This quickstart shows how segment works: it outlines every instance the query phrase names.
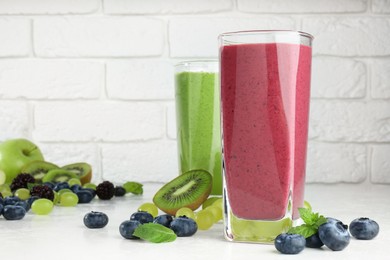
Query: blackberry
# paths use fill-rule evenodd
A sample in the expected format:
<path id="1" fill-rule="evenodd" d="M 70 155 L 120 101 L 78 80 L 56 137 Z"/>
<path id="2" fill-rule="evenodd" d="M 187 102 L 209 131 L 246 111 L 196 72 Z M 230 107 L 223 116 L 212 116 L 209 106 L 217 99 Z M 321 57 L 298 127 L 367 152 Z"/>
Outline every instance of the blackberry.
<path id="1" fill-rule="evenodd" d="M 124 196 L 126 194 L 126 190 L 121 186 L 116 186 L 115 189 L 115 196 L 118 197 Z"/>
<path id="2" fill-rule="evenodd" d="M 99 184 L 96 188 L 96 194 L 99 198 L 100 199 L 104 200 L 108 200 L 112 198 L 114 196 L 115 192 L 115 189 L 114 184 L 108 181 L 103 181 L 103 182 Z"/>
<path id="3" fill-rule="evenodd" d="M 53 190 L 49 187 L 45 185 L 37 185 L 33 187 L 30 192 L 31 196 L 37 196 L 40 198 L 44 198 L 48 199 L 52 201 L 54 200 L 54 194 Z"/>
<path id="4" fill-rule="evenodd" d="M 21 173 L 14 178 L 10 186 L 11 191 L 15 192 L 14 191 L 20 188 L 26 188 L 28 187 L 28 183 L 35 183 L 35 179 L 31 174 L 25 173 Z"/>

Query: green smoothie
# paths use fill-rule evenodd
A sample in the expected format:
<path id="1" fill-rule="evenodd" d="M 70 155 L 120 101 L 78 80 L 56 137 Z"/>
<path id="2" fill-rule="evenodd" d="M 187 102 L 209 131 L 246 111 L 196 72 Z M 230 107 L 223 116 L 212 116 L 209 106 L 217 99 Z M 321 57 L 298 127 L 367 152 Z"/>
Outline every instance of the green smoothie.
<path id="1" fill-rule="evenodd" d="M 218 195 L 222 195 L 222 175 L 220 121 L 220 106 L 219 83 L 218 74 L 213 72 L 187 72 L 185 71 L 176 73 L 175 92 L 177 123 L 177 138 L 179 157 L 179 162 L 180 174 L 195 169 L 202 169 L 211 173 L 213 177 L 213 186 L 211 194 Z"/>

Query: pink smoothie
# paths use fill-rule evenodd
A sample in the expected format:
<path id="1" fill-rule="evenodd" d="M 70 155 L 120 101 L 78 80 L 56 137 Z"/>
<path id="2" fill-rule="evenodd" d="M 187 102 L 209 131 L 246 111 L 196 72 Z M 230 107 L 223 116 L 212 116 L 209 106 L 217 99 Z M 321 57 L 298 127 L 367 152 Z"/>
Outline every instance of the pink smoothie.
<path id="1" fill-rule="evenodd" d="M 225 46 L 221 48 L 221 91 L 224 164 L 226 188 L 230 206 L 234 215 L 240 218 L 258 220 L 277 220 L 283 218 L 288 207 L 289 195 L 292 194 L 294 218 L 299 218 L 297 208 L 303 205 L 309 106 L 311 58 L 311 47 L 297 44 L 272 43 L 268 44 L 245 44 Z"/>

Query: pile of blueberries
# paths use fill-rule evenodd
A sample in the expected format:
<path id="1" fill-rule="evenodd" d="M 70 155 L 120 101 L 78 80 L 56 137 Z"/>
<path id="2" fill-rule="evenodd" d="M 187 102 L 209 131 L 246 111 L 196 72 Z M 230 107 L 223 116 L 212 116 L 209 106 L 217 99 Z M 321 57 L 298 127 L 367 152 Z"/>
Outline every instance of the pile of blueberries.
<path id="1" fill-rule="evenodd" d="M 317 233 L 305 239 L 305 237 L 301 235 L 284 233 L 277 236 L 274 242 L 276 249 L 283 254 L 297 254 L 302 251 L 305 247 L 316 248 L 320 248 L 324 245 L 334 251 L 341 251 L 349 245 L 351 235 L 357 239 L 362 240 L 370 240 L 377 236 L 379 232 L 379 226 L 377 222 L 369 218 L 358 218 L 352 221 L 349 226 L 349 231 L 347 225 L 344 224 L 339 220 L 332 218 L 327 218 L 327 222 L 319 226 Z"/>
<path id="2" fill-rule="evenodd" d="M 198 228 L 196 223 L 193 219 L 183 216 L 174 218 L 170 215 L 166 214 L 160 215 L 155 218 L 148 212 L 139 211 L 132 214 L 129 219 L 122 222 L 119 227 L 119 231 L 122 236 L 127 239 L 140 239 L 133 235 L 135 229 L 139 226 L 143 224 L 150 223 L 155 223 L 160 224 L 173 230 L 175 234 L 179 237 L 186 237 L 191 236 L 196 233 Z M 83 220 L 85 225 L 89 228 L 101 228 L 107 225 L 108 221 L 108 217 L 105 213 L 92 211 L 86 214 Z"/>

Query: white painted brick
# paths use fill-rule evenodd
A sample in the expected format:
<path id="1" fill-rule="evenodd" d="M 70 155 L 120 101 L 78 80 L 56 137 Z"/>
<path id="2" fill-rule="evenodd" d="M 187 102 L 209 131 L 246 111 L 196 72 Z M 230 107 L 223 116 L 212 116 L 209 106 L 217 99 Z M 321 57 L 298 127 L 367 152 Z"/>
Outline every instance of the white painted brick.
<path id="1" fill-rule="evenodd" d="M 116 180 L 118 183 L 127 181 L 150 182 L 167 182 L 169 181 L 178 175 L 178 168 L 176 142 L 174 141 L 151 141 L 153 142 L 137 143 L 115 144 L 103 144 L 102 147 L 103 178 L 109 180 Z"/>
<path id="2" fill-rule="evenodd" d="M 390 13 L 390 0 L 372 0 L 372 11 L 375 13 Z"/>
<path id="3" fill-rule="evenodd" d="M 167 61 L 159 60 L 155 59 L 151 60 L 139 60 L 133 59 L 128 61 L 112 61 L 107 64 L 107 93 L 110 98 L 119 99 L 137 100 L 138 99 L 174 99 L 174 85 L 173 81 L 174 75 L 173 64 Z"/>
<path id="4" fill-rule="evenodd" d="M 88 13 L 93 12 L 98 10 L 100 6 L 99 0 L 85 0 L 81 1 L 77 0 L 33 0 L 35 1 L 27 0 L 0 0 L 0 14 L 67 14 L 84 13 Z"/>
<path id="5" fill-rule="evenodd" d="M 320 57 L 313 57 L 312 77 L 312 97 L 325 98 L 361 98 L 365 96 L 366 92 L 366 85 L 367 71 L 364 63 L 351 59 Z"/>
<path id="6" fill-rule="evenodd" d="M 187 18 L 172 18 L 169 24 L 169 29 L 170 53 L 172 57 L 218 57 L 218 35 L 225 32 L 243 30 L 266 29 L 295 29 L 295 23 L 293 19 L 281 17 L 261 17 L 245 18 L 241 17 L 223 18 L 210 18 L 212 17 L 191 18 L 185 17 Z"/>
<path id="7" fill-rule="evenodd" d="M 390 142 L 390 102 L 380 101 L 375 102 L 355 101 L 345 102 L 341 101 L 319 100 L 312 100 L 311 105 L 310 127 L 309 134 L 311 139 L 323 141 L 361 142 Z"/>
<path id="8" fill-rule="evenodd" d="M 371 67 L 371 97 L 380 99 L 385 98 L 390 98 L 390 59 L 386 59 L 388 60 L 374 60 Z"/>
<path id="9" fill-rule="evenodd" d="M 101 90 L 104 86 L 104 64 L 97 62 L 75 61 L 41 60 L 0 60 L 0 97 L 5 98 L 53 99 L 86 98 L 98 98 L 100 94 Z"/>
<path id="10" fill-rule="evenodd" d="M 27 19 L 23 19 L 5 18 L 0 17 L 0 57 L 23 56 L 29 55 L 31 48 L 31 32 L 30 34 L 31 26 L 31 21 Z"/>
<path id="11" fill-rule="evenodd" d="M 303 18 L 302 26 L 302 30 L 311 34 L 315 37 L 314 44 L 314 54 L 322 54 L 344 56 L 379 56 L 390 55 L 390 18 L 386 17 L 372 17 L 362 16 L 360 17 L 323 17 Z"/>
<path id="12" fill-rule="evenodd" d="M 135 103 L 113 102 L 100 102 L 86 101 L 84 102 L 41 102 L 36 104 L 35 113 L 35 127 L 34 136 L 38 139 L 44 141 L 126 141 L 138 140 L 141 141 L 160 138 L 164 135 L 165 129 L 165 121 L 164 108 L 158 104 L 152 103 Z"/>
<path id="13" fill-rule="evenodd" d="M 186 0 L 185 3 L 181 0 L 150 0 L 146 1 L 142 0 L 104 0 L 104 9 L 105 13 L 122 14 L 167 14 L 174 13 L 172 14 L 185 13 L 211 13 L 230 10 L 233 6 L 231 0 Z"/>
<path id="14" fill-rule="evenodd" d="M 342 182 L 357 183 L 362 182 L 366 179 L 367 175 L 366 171 L 367 167 L 367 150 L 364 144 L 353 144 L 329 143 L 309 142 L 308 148 L 306 181 L 309 183 L 333 183 Z"/>
<path id="15" fill-rule="evenodd" d="M 101 162 L 99 154 L 99 148 L 97 144 L 92 144 L 74 143 L 70 144 L 64 143 L 39 143 L 38 141 L 37 145 L 41 150 L 43 154 L 46 161 L 51 162 L 61 167 L 65 165 L 74 163 L 83 162 L 89 163 L 92 167 L 92 182 L 99 182 L 101 179 Z"/>
<path id="16" fill-rule="evenodd" d="M 0 103 L 0 124 L 1 128 L 0 135 L 0 141 L 3 141 L 7 139 L 18 138 L 29 138 L 30 132 L 30 127 L 29 123 L 30 121 L 29 112 L 29 107 L 27 103 L 22 101 L 3 101 L 3 99 Z"/>
<path id="17" fill-rule="evenodd" d="M 371 182 L 376 183 L 385 183 L 390 184 L 390 144 L 384 144 L 382 145 L 375 145 L 372 147 L 371 168 Z"/>
<path id="18" fill-rule="evenodd" d="M 134 17 L 65 17 L 61 18 L 55 17 L 53 18 L 38 18 L 34 20 L 34 43 L 35 51 L 38 56 L 51 57 L 77 57 L 81 56 L 90 57 L 104 57 L 108 56 L 119 57 L 142 56 L 157 56 L 162 54 L 164 43 L 164 24 L 162 20 L 152 18 Z"/>
<path id="19" fill-rule="evenodd" d="M 174 103 L 170 103 L 167 107 L 167 134 L 169 139 L 175 139 L 177 138 L 177 134 L 176 117 L 176 108 Z"/>
<path id="20" fill-rule="evenodd" d="M 238 9 L 245 12 L 268 13 L 338 13 L 359 12 L 364 12 L 367 8 L 367 0 L 318 0 L 314 1 L 310 0 L 271 0 L 273 1 L 265 0 L 238 0 Z"/>

